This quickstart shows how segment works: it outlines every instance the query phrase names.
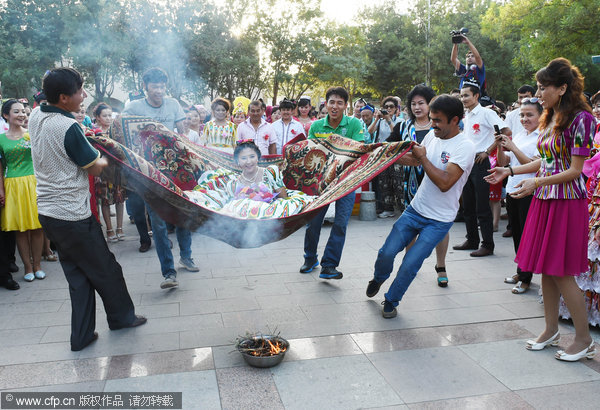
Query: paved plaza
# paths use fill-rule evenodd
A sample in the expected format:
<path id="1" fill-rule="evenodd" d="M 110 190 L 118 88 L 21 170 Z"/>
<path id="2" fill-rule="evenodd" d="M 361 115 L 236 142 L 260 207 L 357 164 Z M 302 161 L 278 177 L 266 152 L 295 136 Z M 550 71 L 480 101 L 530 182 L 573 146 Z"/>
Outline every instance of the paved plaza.
<path id="1" fill-rule="evenodd" d="M 127 222 L 125 241 L 109 245 L 121 264 L 138 313 L 149 317 L 146 326 L 109 332 L 100 298 L 97 315 L 98 340 L 81 352 L 70 352 L 70 303 L 67 284 L 59 263 L 42 263 L 49 277 L 26 284 L 22 270 L 14 276 L 22 287 L 17 291 L 0 290 L 0 390 L 57 392 L 182 391 L 183 409 L 333 409 L 378 408 L 402 409 L 457 408 L 504 409 L 597 408 L 600 388 L 600 358 L 570 364 L 553 359 L 556 347 L 533 353 L 524 348 L 525 342 L 543 329 L 543 306 L 538 302 L 539 276 L 534 277 L 532 291 L 514 296 L 502 279 L 514 272 L 512 239 L 500 237 L 506 223 L 502 221 L 494 257 L 472 258 L 464 251 L 448 251 L 449 287 L 437 287 L 433 256 L 427 259 L 392 320 L 382 318 L 380 306 L 388 281 L 373 300 L 364 296 L 378 250 L 394 222 L 390 219 L 366 222 L 352 216 L 341 264 L 342 281 L 319 280 L 319 268 L 307 275 L 297 272 L 302 262 L 304 228 L 284 240 L 256 249 L 235 249 L 226 244 L 198 234 L 193 237 L 193 256 L 201 272 L 178 271 L 179 289 L 159 290 L 162 278 L 154 246 L 148 253 L 139 253 L 135 227 Z M 292 343 L 283 363 L 271 369 L 249 368 L 233 348 L 235 338 L 246 333 L 271 329 Z M 567 345 L 574 335 L 569 321 L 561 321 L 561 348 Z M 457 222 L 451 230 L 451 245 L 464 241 L 465 225 Z M 320 255 L 331 228 L 322 228 Z M 591 335 L 600 342 L 600 332 L 596 327 Z M 171 236 L 177 250 L 175 234 Z"/>

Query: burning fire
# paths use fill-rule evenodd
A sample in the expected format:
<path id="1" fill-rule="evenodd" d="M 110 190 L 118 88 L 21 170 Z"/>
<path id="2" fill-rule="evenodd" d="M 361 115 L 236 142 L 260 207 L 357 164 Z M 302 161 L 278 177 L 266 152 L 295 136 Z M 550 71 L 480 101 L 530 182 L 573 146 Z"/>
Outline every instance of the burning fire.
<path id="1" fill-rule="evenodd" d="M 275 339 L 273 340 L 262 338 L 258 338 L 250 341 L 242 347 L 243 351 L 251 355 L 264 357 L 265 356 L 272 356 L 280 354 L 286 351 L 287 347 L 283 341 Z"/>

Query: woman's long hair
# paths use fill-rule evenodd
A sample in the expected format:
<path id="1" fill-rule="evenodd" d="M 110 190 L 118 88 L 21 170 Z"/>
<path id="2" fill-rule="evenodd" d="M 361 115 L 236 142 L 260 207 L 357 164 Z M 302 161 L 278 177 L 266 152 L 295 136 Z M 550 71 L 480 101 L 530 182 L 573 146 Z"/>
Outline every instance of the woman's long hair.
<path id="1" fill-rule="evenodd" d="M 559 87 L 566 84 L 567 88 L 556 109 L 556 124 L 554 128 L 555 132 L 562 133 L 569 125 L 577 113 L 584 111 L 591 113 L 591 111 L 583 93 L 584 87 L 584 79 L 577 67 L 572 65 L 570 61 L 564 58 L 556 58 L 550 62 L 547 66 L 539 70 L 536 74 L 536 80 L 543 86 L 552 86 Z M 540 128 L 547 128 L 551 121 L 555 113 L 555 108 L 547 108 L 540 119 Z"/>

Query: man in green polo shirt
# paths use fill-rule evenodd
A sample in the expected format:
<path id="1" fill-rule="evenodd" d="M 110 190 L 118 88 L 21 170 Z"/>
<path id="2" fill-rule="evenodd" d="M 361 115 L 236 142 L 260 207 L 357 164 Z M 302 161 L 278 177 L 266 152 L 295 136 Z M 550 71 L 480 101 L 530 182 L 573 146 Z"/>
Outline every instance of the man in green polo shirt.
<path id="1" fill-rule="evenodd" d="M 325 138 L 331 135 L 335 134 L 358 141 L 363 142 L 364 138 L 362 123 L 357 118 L 345 116 L 345 112 L 347 108 L 349 96 L 347 91 L 341 87 L 332 87 L 326 91 L 326 104 L 328 115 L 324 118 L 313 122 L 309 131 L 309 138 Z M 356 193 L 353 192 L 335 201 L 335 217 L 329 238 L 321 262 L 321 272 L 319 277 L 325 279 L 341 279 L 344 275 L 336 269 L 339 264 L 345 240 L 347 225 L 352 212 Z M 319 264 L 317 249 L 321 228 L 328 206 L 326 206 L 307 226 L 304 243 L 304 263 L 300 269 L 300 273 L 309 273 Z"/>

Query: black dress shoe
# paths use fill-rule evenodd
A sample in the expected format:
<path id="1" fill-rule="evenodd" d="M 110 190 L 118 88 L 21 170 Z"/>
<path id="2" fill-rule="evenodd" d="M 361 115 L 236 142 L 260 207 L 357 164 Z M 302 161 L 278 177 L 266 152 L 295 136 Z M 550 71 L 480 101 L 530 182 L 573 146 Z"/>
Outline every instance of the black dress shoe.
<path id="1" fill-rule="evenodd" d="M 95 342 L 98 338 L 98 333 L 94 331 L 92 339 L 80 347 L 77 347 L 71 346 L 71 350 L 74 351 L 79 351 L 90 345 L 91 343 Z"/>
<path id="2" fill-rule="evenodd" d="M 12 261 L 9 265 L 9 267 L 8 271 L 11 273 L 15 273 L 19 271 L 19 269 L 17 265 L 13 262 Z"/>
<path id="3" fill-rule="evenodd" d="M 465 241 L 465 242 L 459 245 L 453 246 L 453 249 L 456 250 L 477 250 L 478 248 L 478 244 L 473 244 L 468 241 Z"/>
<path id="4" fill-rule="evenodd" d="M 502 237 L 512 237 L 512 230 L 508 229 L 502 234 Z"/>
<path id="5" fill-rule="evenodd" d="M 370 298 L 376 295 L 381 287 L 382 283 L 378 283 L 375 279 L 372 279 L 368 284 L 366 291 L 366 295 Z"/>
<path id="6" fill-rule="evenodd" d="M 150 249 L 151 245 L 151 242 L 147 242 L 149 243 L 142 243 L 139 248 L 139 252 L 141 253 L 145 253 L 146 252 Z"/>
<path id="7" fill-rule="evenodd" d="M 13 279 L 12 278 L 8 278 L 0 285 L 9 290 L 16 290 L 20 289 L 20 285 Z"/>
<path id="8" fill-rule="evenodd" d="M 475 251 L 470 253 L 470 256 L 473 257 L 483 257 L 491 255 L 493 255 L 493 251 L 487 248 L 483 247 L 482 247 Z"/>
<path id="9" fill-rule="evenodd" d="M 125 328 L 131 328 L 139 326 L 144 324 L 147 322 L 147 318 L 143 316 L 139 315 L 135 315 L 135 317 L 133 321 L 128 325 L 123 326 L 111 327 L 109 326 L 110 330 L 117 330 Z"/>

